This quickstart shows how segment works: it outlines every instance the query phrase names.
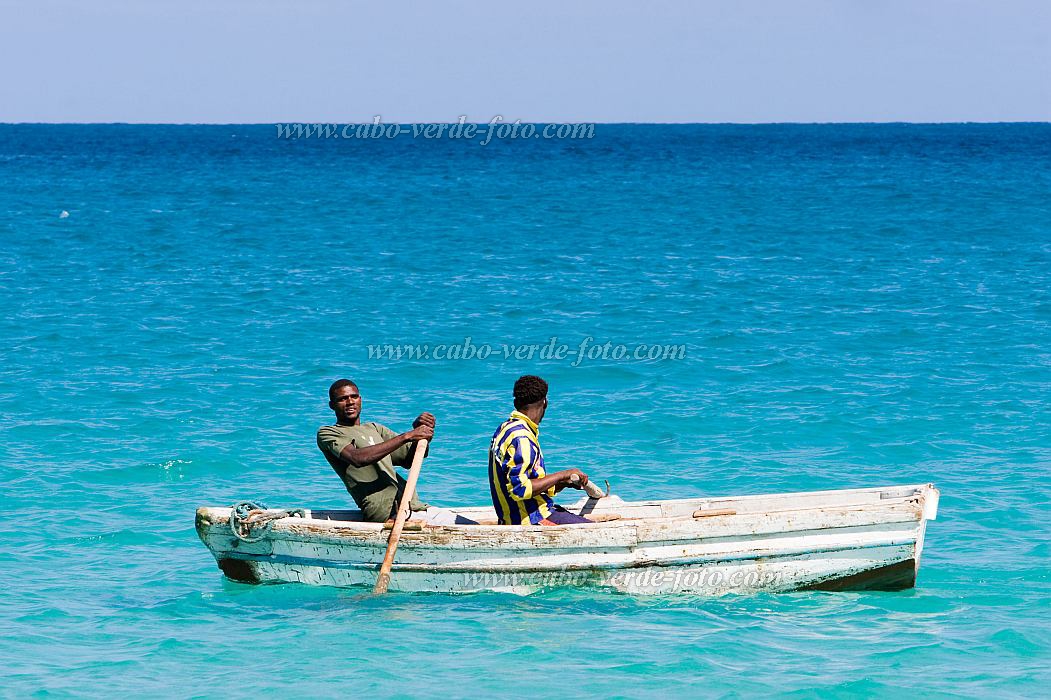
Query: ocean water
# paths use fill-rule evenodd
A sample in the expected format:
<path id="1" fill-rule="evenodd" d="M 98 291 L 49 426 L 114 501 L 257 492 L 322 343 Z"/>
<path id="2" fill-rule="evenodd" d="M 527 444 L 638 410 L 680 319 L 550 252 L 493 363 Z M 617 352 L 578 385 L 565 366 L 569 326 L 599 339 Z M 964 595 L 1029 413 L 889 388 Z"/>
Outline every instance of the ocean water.
<path id="1" fill-rule="evenodd" d="M 1 518 L 0 693 L 7 697 L 276 695 L 473 696 L 496 694 L 696 697 L 701 696 L 1046 695 L 1051 676 L 1051 536 L 1051 125 L 901 125 L 597 126 L 593 140 L 458 140 L 277 140 L 274 126 L 0 126 L 0 470 Z M 333 379 L 348 375 L 361 385 L 366 417 L 402 429 L 423 409 L 438 415 L 438 433 L 420 483 L 425 498 L 440 505 L 486 503 L 485 454 L 490 433 L 508 412 L 513 379 L 528 371 L 548 378 L 552 397 L 541 435 L 549 467 L 581 467 L 629 500 L 933 482 L 943 490 L 939 519 L 930 524 L 918 586 L 907 592 L 644 598 L 557 588 L 531 596 L 364 595 L 361 591 L 298 586 L 247 586 L 224 580 L 193 530 L 194 508 L 252 498 L 276 506 L 346 507 L 350 500 L 313 445 L 316 427 L 330 421 L 324 390 Z M 503 345 L 550 343 L 568 347 L 682 345 L 681 359 L 503 358 Z M 369 357 L 369 345 L 463 345 L 490 346 L 487 360 Z"/>

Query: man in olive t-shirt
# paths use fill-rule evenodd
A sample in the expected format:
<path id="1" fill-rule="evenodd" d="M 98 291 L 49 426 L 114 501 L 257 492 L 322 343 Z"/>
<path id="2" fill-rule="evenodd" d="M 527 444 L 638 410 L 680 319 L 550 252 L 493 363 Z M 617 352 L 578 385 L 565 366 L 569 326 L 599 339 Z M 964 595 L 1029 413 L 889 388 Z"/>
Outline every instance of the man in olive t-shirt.
<path id="1" fill-rule="evenodd" d="M 395 466 L 410 467 L 418 440 L 434 438 L 435 416 L 426 412 L 417 417 L 413 424 L 413 430 L 399 434 L 380 424 L 360 422 L 362 401 L 358 388 L 351 380 L 339 379 L 329 388 L 329 405 L 336 415 L 336 424 L 319 428 L 316 443 L 333 469 L 339 475 L 367 521 L 382 522 L 394 516 L 406 483 L 405 479 L 395 472 Z M 473 523 L 444 509 L 430 507 L 414 494 L 410 506 L 415 518 L 438 524 Z"/>

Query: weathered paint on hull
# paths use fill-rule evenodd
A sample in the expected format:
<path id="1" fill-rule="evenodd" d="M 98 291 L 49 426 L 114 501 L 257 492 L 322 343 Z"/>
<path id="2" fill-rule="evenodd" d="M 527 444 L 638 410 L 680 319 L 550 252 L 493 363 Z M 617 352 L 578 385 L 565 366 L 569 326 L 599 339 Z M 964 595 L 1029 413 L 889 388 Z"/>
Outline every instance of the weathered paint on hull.
<path id="1" fill-rule="evenodd" d="M 859 591 L 870 590 L 893 591 L 904 590 L 915 586 L 917 570 L 917 564 L 915 560 L 909 559 L 903 561 L 816 583 L 803 586 L 799 590 L 846 591 Z"/>
<path id="2" fill-rule="evenodd" d="M 710 595 L 764 591 L 821 590 L 900 590 L 914 585 L 923 541 L 925 520 L 935 515 L 937 492 L 930 486 L 725 499 L 714 505 L 735 505 L 714 511 L 720 515 L 698 519 L 676 515 L 696 505 L 691 501 L 628 503 L 614 499 L 578 504 L 580 512 L 620 511 L 629 518 L 602 524 L 548 528 L 477 526 L 427 529 L 405 533 L 392 573 L 391 590 L 449 592 L 503 591 L 523 594 L 558 586 L 595 587 L 633 594 L 688 593 Z M 344 587 L 373 585 L 387 535 L 377 524 L 326 520 L 287 518 L 276 523 L 273 533 L 258 542 L 245 542 L 230 534 L 227 509 L 199 509 L 197 530 L 228 578 L 249 583 L 293 582 Z M 479 508 L 471 517 L 485 516 Z"/>
<path id="3" fill-rule="evenodd" d="M 527 594 L 543 589 L 566 586 L 603 588 L 635 595 L 672 594 L 676 593 L 714 595 L 763 591 L 782 592 L 798 590 L 849 591 L 873 590 L 896 591 L 914 586 L 916 566 L 912 558 L 885 565 L 877 565 L 883 558 L 833 558 L 817 561 L 799 556 L 791 560 L 716 564 L 674 567 L 638 567 L 618 569 L 581 569 L 565 571 L 526 571 L 507 574 L 465 571 L 438 574 L 418 571 L 396 571 L 398 584 L 390 589 L 405 592 L 427 591 L 457 593 L 493 591 Z M 257 559 L 228 558 L 219 560 L 219 567 L 228 578 L 245 583 L 275 583 L 290 582 L 341 587 L 372 586 L 375 580 L 375 570 L 266 557 Z M 851 574 L 841 574 L 843 570 L 855 570 L 860 567 L 869 567 Z M 895 551 L 901 557 L 909 552 Z"/>

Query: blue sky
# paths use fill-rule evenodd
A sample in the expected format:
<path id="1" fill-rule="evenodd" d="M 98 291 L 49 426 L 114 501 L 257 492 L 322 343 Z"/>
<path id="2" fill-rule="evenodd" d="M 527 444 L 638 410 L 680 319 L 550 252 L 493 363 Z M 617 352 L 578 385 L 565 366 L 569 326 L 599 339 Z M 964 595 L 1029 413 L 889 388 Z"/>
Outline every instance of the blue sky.
<path id="1" fill-rule="evenodd" d="M 380 114 L 386 122 L 454 121 L 460 114 L 480 123 L 500 114 L 509 120 L 627 122 L 916 121 L 1051 121 L 1051 3 L 1047 0 L 860 0 L 640 2 L 547 1 L 434 3 L 241 0 L 0 0 L 0 121 L 93 122 L 184 122 L 367 121 Z"/>

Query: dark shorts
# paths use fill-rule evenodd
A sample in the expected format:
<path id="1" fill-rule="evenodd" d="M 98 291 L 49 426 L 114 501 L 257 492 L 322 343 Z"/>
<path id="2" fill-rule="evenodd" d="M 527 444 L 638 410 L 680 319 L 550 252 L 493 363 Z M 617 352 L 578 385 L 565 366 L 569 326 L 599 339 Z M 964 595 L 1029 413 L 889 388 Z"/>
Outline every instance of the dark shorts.
<path id="1" fill-rule="evenodd" d="M 560 506 L 555 505 L 550 515 L 547 519 L 551 522 L 561 525 L 572 524 L 589 523 L 594 522 L 586 518 L 566 510 Z"/>

